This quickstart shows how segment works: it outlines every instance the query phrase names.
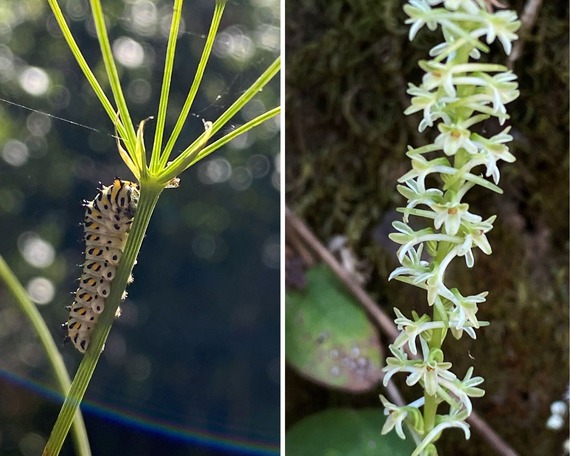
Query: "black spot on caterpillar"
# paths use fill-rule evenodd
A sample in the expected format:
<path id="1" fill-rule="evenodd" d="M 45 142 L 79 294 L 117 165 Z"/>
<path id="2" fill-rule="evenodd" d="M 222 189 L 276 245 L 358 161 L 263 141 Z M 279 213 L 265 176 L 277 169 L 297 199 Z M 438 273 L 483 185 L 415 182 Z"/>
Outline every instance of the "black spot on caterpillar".
<path id="1" fill-rule="evenodd" d="M 102 188 L 93 201 L 83 203 L 86 208 L 84 223 L 85 241 L 86 245 L 82 276 L 79 281 L 79 287 L 75 293 L 75 299 L 70 308 L 70 315 L 68 321 L 63 325 L 67 330 L 66 340 L 70 339 L 80 352 L 84 353 L 89 345 L 91 336 L 91 332 L 97 323 L 99 316 L 104 309 L 106 300 L 120 260 L 137 207 L 139 196 L 139 187 L 137 183 L 115 179 L 113 184 Z"/>

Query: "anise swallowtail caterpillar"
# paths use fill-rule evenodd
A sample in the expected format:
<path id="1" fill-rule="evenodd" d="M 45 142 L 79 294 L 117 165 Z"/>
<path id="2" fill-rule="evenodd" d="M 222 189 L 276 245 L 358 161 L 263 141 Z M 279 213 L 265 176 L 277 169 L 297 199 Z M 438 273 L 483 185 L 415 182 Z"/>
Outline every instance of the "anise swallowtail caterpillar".
<path id="1" fill-rule="evenodd" d="M 75 294 L 75 299 L 70 308 L 70 315 L 68 320 L 64 325 L 67 330 L 66 339 L 70 339 L 78 350 L 84 353 L 89 345 L 91 334 L 105 306 L 105 301 L 110 291 L 111 283 L 114 278 L 130 229 L 136 211 L 139 198 L 139 187 L 137 183 L 115 179 L 113 184 L 102 188 L 93 201 L 85 202 L 86 211 L 84 221 L 85 243 L 85 260 L 79 286 Z"/>

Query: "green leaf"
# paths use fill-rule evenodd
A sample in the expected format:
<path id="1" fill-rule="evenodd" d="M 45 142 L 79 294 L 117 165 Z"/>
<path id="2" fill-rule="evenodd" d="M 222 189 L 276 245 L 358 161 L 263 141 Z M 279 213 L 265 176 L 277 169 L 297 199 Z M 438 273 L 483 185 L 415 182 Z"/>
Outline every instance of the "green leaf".
<path id="1" fill-rule="evenodd" d="M 302 290 L 288 291 L 286 295 L 286 361 L 302 375 L 318 383 L 352 392 L 370 390 L 380 381 L 381 353 L 377 332 L 362 309 L 330 270 L 325 266 L 317 266 L 307 272 L 307 286 Z"/>
<path id="2" fill-rule="evenodd" d="M 307 455 L 316 456 L 409 456 L 415 448 L 413 439 L 402 440 L 393 432 L 381 436 L 380 431 L 386 418 L 380 408 L 374 409 L 330 409 L 307 417 L 295 424 L 286 434 L 286 456 L 303 456 Z"/>

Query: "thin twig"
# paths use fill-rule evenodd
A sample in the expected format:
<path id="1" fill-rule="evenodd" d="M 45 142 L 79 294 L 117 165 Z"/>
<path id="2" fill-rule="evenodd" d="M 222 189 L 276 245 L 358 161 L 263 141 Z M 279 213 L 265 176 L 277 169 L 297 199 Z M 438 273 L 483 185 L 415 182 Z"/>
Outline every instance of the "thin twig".
<path id="1" fill-rule="evenodd" d="M 519 39 L 514 43 L 512 51 L 508 59 L 508 68 L 512 69 L 516 60 L 517 60 L 521 57 L 525 43 L 523 34 L 533 28 L 537 18 L 539 10 L 542 4 L 542 0 L 528 0 L 523 11 L 523 13 L 520 18 L 521 26 L 519 33 Z"/>
<path id="2" fill-rule="evenodd" d="M 467 419 L 467 421 L 489 444 L 492 447 L 497 451 L 497 453 L 503 456 L 519 456 L 519 454 L 502 439 L 485 420 L 483 420 L 474 410 Z"/>
<path id="3" fill-rule="evenodd" d="M 357 299 L 383 332 L 392 342 L 400 334 L 393 322 L 377 304 L 370 297 L 362 287 L 352 279 L 350 275 L 346 272 L 333 256 L 304 223 L 287 205 L 285 211 L 287 227 L 293 229 L 317 254 L 331 269 Z M 507 444 L 474 410 L 466 420 L 478 434 L 494 448 L 500 456 L 518 456 L 518 453 Z M 404 403 L 400 393 L 394 385 L 390 386 L 387 394 L 395 404 L 400 405 Z"/>
<path id="4" fill-rule="evenodd" d="M 299 217 L 298 217 L 286 206 L 286 222 L 292 226 L 297 232 L 311 247 L 331 269 L 351 292 L 361 303 L 365 309 L 378 323 L 383 332 L 392 339 L 395 339 L 399 333 L 394 325 L 391 318 L 386 315 L 357 283 L 353 281 L 351 277 L 342 267 L 328 250 L 312 233 Z"/>

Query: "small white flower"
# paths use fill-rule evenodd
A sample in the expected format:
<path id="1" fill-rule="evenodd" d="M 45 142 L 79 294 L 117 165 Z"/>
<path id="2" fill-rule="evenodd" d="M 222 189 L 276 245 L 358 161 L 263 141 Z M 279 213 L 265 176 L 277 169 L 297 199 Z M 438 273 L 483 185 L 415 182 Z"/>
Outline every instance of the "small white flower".
<path id="1" fill-rule="evenodd" d="M 389 276 L 388 281 L 399 276 L 407 276 L 411 278 L 413 283 L 417 284 L 425 282 L 430 275 L 429 262 L 421 260 L 421 255 L 423 248 L 423 244 L 421 244 L 417 251 L 413 247 L 406 252 L 406 256 L 402 261 L 402 265 L 394 270 Z"/>
<path id="2" fill-rule="evenodd" d="M 432 271 L 429 277 L 425 282 L 427 291 L 427 297 L 428 305 L 433 306 L 436 302 L 439 296 L 444 297 L 448 299 L 452 299 L 453 295 L 449 289 L 444 285 L 443 281 L 443 277 L 445 270 L 445 266 L 443 267 L 439 263 Z"/>
<path id="3" fill-rule="evenodd" d="M 478 309 L 478 304 L 485 302 L 485 298 L 488 294 L 488 292 L 483 292 L 476 295 L 465 297 L 455 288 L 451 291 L 455 297 L 454 301 L 455 307 L 450 314 L 450 319 L 454 319 L 457 323 L 455 324 L 456 329 L 463 329 L 467 322 L 474 328 L 479 328 L 479 322 L 476 316 Z"/>
<path id="4" fill-rule="evenodd" d="M 564 420 L 561 416 L 557 415 L 551 415 L 548 419 L 546 423 L 546 428 L 550 430 L 561 430 L 564 424 Z"/>
<path id="5" fill-rule="evenodd" d="M 458 256 L 465 256 L 466 264 L 470 269 L 474 263 L 474 257 L 472 251 L 474 245 L 488 255 L 492 253 L 491 247 L 485 234 L 493 228 L 493 223 L 497 216 L 490 216 L 487 220 L 483 221 L 465 220 L 463 226 L 466 232 L 465 235 L 464 240 L 458 253 Z"/>
<path id="6" fill-rule="evenodd" d="M 466 412 L 452 412 L 446 416 L 437 415 L 436 419 L 437 425 L 428 433 L 414 451 L 411 456 L 420 456 L 425 449 L 440 436 L 443 430 L 447 428 L 459 428 L 463 430 L 467 441 L 470 437 L 470 432 L 469 425 L 464 421 L 467 417 Z"/>
<path id="7" fill-rule="evenodd" d="M 454 11 L 461 9 L 470 15 L 477 16 L 481 10 L 473 0 L 444 0 L 444 6 L 448 9 Z"/>
<path id="8" fill-rule="evenodd" d="M 417 185 L 421 188 L 425 188 L 425 180 L 428 175 L 433 173 L 448 174 L 454 174 L 458 171 L 448 163 L 450 162 L 445 157 L 441 157 L 430 161 L 426 160 L 422 155 L 416 154 L 411 155 L 412 169 L 397 181 L 401 183 L 411 179 L 417 178 Z"/>
<path id="9" fill-rule="evenodd" d="M 475 330 L 471 327 L 467 325 L 462 327 L 461 329 L 457 329 L 457 321 L 450 317 L 448 324 L 454 338 L 457 340 L 461 339 L 464 331 L 469 337 L 475 340 L 476 338 L 476 334 Z M 486 322 L 479 321 L 480 325 L 483 326 L 483 323 L 488 323 Z"/>
<path id="10" fill-rule="evenodd" d="M 410 179 L 404 182 L 404 185 L 398 185 L 397 190 L 408 200 L 406 208 L 411 209 L 421 204 L 429 206 L 432 204 L 439 203 L 442 201 L 443 192 L 439 189 L 431 188 L 426 190 L 423 186 L 424 182 L 419 182 L 414 179 Z M 405 215 L 404 221 L 407 221 L 407 215 Z"/>
<path id="11" fill-rule="evenodd" d="M 389 418 L 387 418 L 381 431 L 382 436 L 386 434 L 395 428 L 397 434 L 401 439 L 405 439 L 406 437 L 403 430 L 403 424 L 408 415 L 408 412 L 405 407 L 399 407 L 394 404 L 390 402 L 382 395 L 380 395 L 380 399 L 384 407 L 384 414 Z"/>
<path id="12" fill-rule="evenodd" d="M 462 248 L 462 244 L 458 244 L 447 253 L 444 258 L 432 268 L 432 272 L 429 278 L 426 282 L 428 304 L 431 306 L 437 303 L 437 298 L 440 296 L 454 302 L 455 297 L 451 291 L 447 288 L 443 282 L 443 277 L 448 266 L 454 258 L 458 256 Z M 462 237 L 457 236 L 458 240 L 462 240 Z"/>
<path id="13" fill-rule="evenodd" d="M 398 250 L 397 255 L 399 262 L 403 263 L 405 257 L 412 248 L 417 244 L 433 241 L 446 241 L 454 243 L 459 243 L 463 241 L 463 239 L 457 236 L 452 236 L 440 233 L 434 233 L 432 228 L 428 227 L 418 231 L 414 231 L 409 225 L 399 221 L 395 221 L 391 224 L 399 233 L 390 233 L 389 237 L 392 241 L 402 245 Z"/>
<path id="14" fill-rule="evenodd" d="M 473 154 L 477 153 L 478 149 L 475 143 L 471 139 L 471 131 L 460 124 L 445 125 L 447 124 L 440 123 L 438 126 L 440 133 L 434 142 L 437 145 L 443 150 L 446 155 L 451 156 L 455 155 L 459 149 L 464 148 L 468 153 Z"/>
<path id="15" fill-rule="evenodd" d="M 432 9 L 429 2 L 425 0 L 410 0 L 403 8 L 405 12 L 409 17 L 405 22 L 407 24 L 412 24 L 409 33 L 409 39 L 411 42 L 419 30 L 425 25 L 427 25 L 428 29 L 432 31 L 436 30 L 437 26 L 437 16 L 432 14 Z"/>
<path id="16" fill-rule="evenodd" d="M 421 242 L 421 238 L 433 234 L 433 230 L 429 227 L 415 232 L 410 226 L 403 222 L 395 221 L 391 224 L 399 233 L 390 233 L 389 237 L 392 241 L 403 245 L 399 250 L 398 257 L 400 263 L 403 263 L 405 257 L 410 249 L 412 249 L 414 245 Z"/>
<path id="17" fill-rule="evenodd" d="M 508 134 L 510 127 L 507 127 L 504 131 L 488 139 L 476 134 L 473 135 L 473 140 L 474 142 L 480 150 L 484 157 L 483 161 L 486 167 L 486 177 L 492 176 L 495 183 L 498 184 L 500 177 L 500 173 L 497 166 L 497 161 L 502 160 L 511 163 L 517 159 L 509 152 L 509 148 L 504 144 L 513 140 L 512 136 Z"/>
<path id="18" fill-rule="evenodd" d="M 551 414 L 560 415 L 558 416 L 564 417 L 568 411 L 568 407 L 566 403 L 563 401 L 556 401 L 551 404 L 550 408 Z"/>
<path id="19" fill-rule="evenodd" d="M 401 372 L 411 372 L 415 371 L 414 365 L 418 362 L 415 360 L 408 360 L 408 356 L 406 352 L 391 345 L 388 347 L 394 356 L 386 358 L 386 366 L 382 370 L 385 374 L 383 381 L 383 385 L 387 386 L 391 377 L 396 373 Z"/>
<path id="20" fill-rule="evenodd" d="M 394 321 L 401 332 L 394 342 L 393 344 L 397 349 L 407 344 L 411 353 L 416 356 L 417 352 L 416 339 L 421 333 L 435 329 L 442 329 L 445 327 L 444 322 L 440 321 L 432 322 L 429 317 L 430 316 L 424 315 L 420 318 L 415 311 L 413 312 L 414 320 L 407 319 L 397 308 L 394 308 L 397 317 Z"/>
<path id="21" fill-rule="evenodd" d="M 467 100 L 473 105 L 474 100 L 480 103 L 492 103 L 492 111 L 480 108 L 476 110 L 483 112 L 488 112 L 499 118 L 501 125 L 507 117 L 505 104 L 510 103 L 518 97 L 519 93 L 515 75 L 504 67 L 498 74 L 492 76 L 484 72 L 474 72 L 468 75 L 457 77 L 453 80 L 456 86 L 478 86 L 476 93 Z"/>
<path id="22" fill-rule="evenodd" d="M 477 215 L 473 214 L 468 211 L 469 207 L 468 203 L 462 203 L 454 201 L 450 201 L 443 204 L 433 204 L 429 207 L 437 214 L 434 221 L 434 227 L 439 230 L 443 224 L 444 228 L 444 232 L 449 235 L 456 235 L 464 221 L 468 221 L 474 223 L 481 221 L 481 217 Z"/>
<path id="23" fill-rule="evenodd" d="M 421 133 L 425 128 L 433 126 L 434 121 L 445 117 L 445 106 L 457 100 L 453 97 L 442 96 L 436 91 L 431 91 L 427 90 L 422 86 L 419 87 L 409 83 L 409 87 L 407 93 L 413 97 L 411 101 L 411 106 L 407 108 L 404 112 L 405 115 L 409 115 L 419 111 L 423 111 L 423 117 L 418 129 Z"/>
<path id="24" fill-rule="evenodd" d="M 414 367 L 406 369 L 410 372 L 406 380 L 406 385 L 412 386 L 420 381 L 426 393 L 432 396 L 436 394 L 439 384 L 440 379 L 454 380 L 457 376 L 448 370 L 452 367 L 452 363 L 443 361 L 443 352 L 439 349 L 430 349 L 426 341 L 420 337 L 420 341 L 424 358 L 422 362 L 416 362 Z"/>
<path id="25" fill-rule="evenodd" d="M 486 92 L 492 97 L 493 103 L 493 109 L 498 112 L 503 113 L 507 112 L 504 105 L 513 101 L 519 96 L 518 86 L 516 82 L 517 77 L 510 71 L 503 71 L 491 77 L 485 75 L 485 78 L 488 83 L 486 87 Z"/>
<path id="26" fill-rule="evenodd" d="M 472 378 L 473 368 L 470 366 L 463 380 L 457 378 L 450 382 L 444 379 L 440 383 L 441 387 L 451 394 L 451 396 L 446 394 L 442 395 L 445 399 L 452 407 L 461 409 L 462 408 L 465 410 L 468 416 L 472 413 L 472 408 L 471 397 L 480 397 L 484 396 L 485 392 L 483 389 L 475 387 L 485 381 L 482 377 L 478 376 Z"/>
<path id="27" fill-rule="evenodd" d="M 485 35 L 487 44 L 492 44 L 497 37 L 500 41 L 506 54 L 510 55 L 512 48 L 512 41 L 516 40 L 519 36 L 515 33 L 519 28 L 521 23 L 517 19 L 516 12 L 507 10 L 505 11 L 499 11 L 492 13 L 482 12 L 481 16 L 483 20 L 480 27 L 472 32 L 473 36 L 479 37 Z"/>
<path id="28" fill-rule="evenodd" d="M 447 96 L 452 98 L 456 98 L 456 90 L 454 85 L 453 76 L 456 67 L 452 61 L 444 64 L 436 61 L 420 61 L 419 65 L 425 72 L 422 81 L 422 86 L 425 90 L 430 91 L 437 89 L 442 88 Z"/>
<path id="29" fill-rule="evenodd" d="M 546 423 L 547 429 L 554 430 L 559 430 L 563 427 L 568 409 L 567 404 L 562 401 L 556 401 L 551 404 L 550 408 L 551 414 Z"/>

